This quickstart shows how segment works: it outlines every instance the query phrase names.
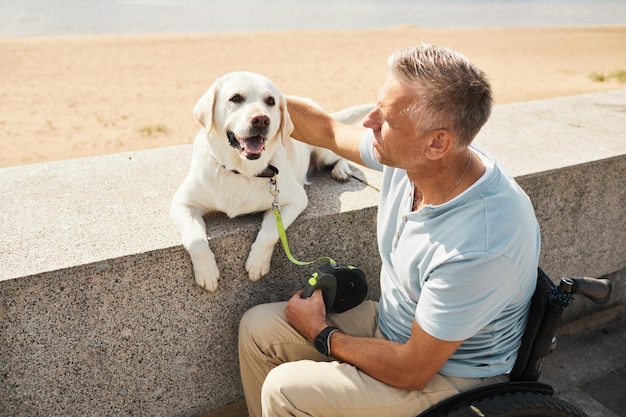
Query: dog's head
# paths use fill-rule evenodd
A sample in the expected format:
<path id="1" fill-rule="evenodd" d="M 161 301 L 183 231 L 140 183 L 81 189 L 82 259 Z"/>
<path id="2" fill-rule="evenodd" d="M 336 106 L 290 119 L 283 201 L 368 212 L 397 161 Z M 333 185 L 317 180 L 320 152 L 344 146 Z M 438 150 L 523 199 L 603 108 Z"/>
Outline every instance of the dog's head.
<path id="1" fill-rule="evenodd" d="M 200 99 L 194 108 L 194 114 L 196 118 L 204 127 L 206 134 L 222 139 L 232 148 L 238 151 L 240 157 L 249 160 L 256 160 L 260 158 L 265 150 L 270 151 L 282 140 L 286 140 L 294 129 L 288 112 L 285 99 L 277 87 L 272 81 L 261 75 L 248 72 L 233 72 L 218 78 Z"/>

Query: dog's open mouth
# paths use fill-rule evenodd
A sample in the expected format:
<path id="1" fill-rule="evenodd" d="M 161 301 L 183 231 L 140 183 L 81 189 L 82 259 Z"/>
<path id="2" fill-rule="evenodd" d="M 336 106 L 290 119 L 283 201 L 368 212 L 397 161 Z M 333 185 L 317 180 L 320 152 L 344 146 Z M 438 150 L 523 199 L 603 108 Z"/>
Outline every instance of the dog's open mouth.
<path id="1" fill-rule="evenodd" d="M 237 137 L 232 131 L 228 131 L 227 134 L 230 146 L 239 150 L 240 153 L 245 157 L 250 160 L 254 160 L 260 158 L 262 152 L 265 148 L 265 139 L 262 135 L 258 135 L 245 138 Z"/>

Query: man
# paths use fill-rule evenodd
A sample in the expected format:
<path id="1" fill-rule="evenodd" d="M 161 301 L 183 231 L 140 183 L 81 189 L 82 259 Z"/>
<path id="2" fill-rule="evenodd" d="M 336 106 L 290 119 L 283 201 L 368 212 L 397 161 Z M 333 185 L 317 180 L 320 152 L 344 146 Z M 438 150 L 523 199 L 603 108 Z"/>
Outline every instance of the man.
<path id="1" fill-rule="evenodd" d="M 240 325 L 239 350 L 243 385 L 250 416 L 413 416 L 445 398 L 478 386 L 507 380 L 515 360 L 535 284 L 540 245 L 538 225 L 529 198 L 492 158 L 470 144 L 491 113 L 491 89 L 485 75 L 461 54 L 444 48 L 425 45 L 396 52 L 389 60 L 390 73 L 379 92 L 375 109 L 365 117 L 362 128 L 343 125 L 305 104 L 291 99 L 288 106 L 295 125 L 294 138 L 329 148 L 354 162 L 383 171 L 376 235 L 382 261 L 380 302 L 368 301 L 344 313 L 326 315 L 320 290 L 305 300 L 297 292 L 288 302 L 257 306 L 245 314 Z M 310 343 L 318 337 L 319 351 Z"/>

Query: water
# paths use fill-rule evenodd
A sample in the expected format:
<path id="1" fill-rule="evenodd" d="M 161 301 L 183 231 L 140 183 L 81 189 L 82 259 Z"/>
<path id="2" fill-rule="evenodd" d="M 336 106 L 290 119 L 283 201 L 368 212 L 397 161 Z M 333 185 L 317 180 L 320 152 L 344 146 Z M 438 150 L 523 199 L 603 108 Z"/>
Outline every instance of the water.
<path id="1" fill-rule="evenodd" d="M 265 31 L 299 29 L 361 29 L 387 27 L 405 24 L 437 28 L 540 26 L 569 26 L 626 24 L 626 0 L 351 0 L 80 0 L 0 0 L 0 36 L 66 35 L 132 33 L 172 33 Z"/>

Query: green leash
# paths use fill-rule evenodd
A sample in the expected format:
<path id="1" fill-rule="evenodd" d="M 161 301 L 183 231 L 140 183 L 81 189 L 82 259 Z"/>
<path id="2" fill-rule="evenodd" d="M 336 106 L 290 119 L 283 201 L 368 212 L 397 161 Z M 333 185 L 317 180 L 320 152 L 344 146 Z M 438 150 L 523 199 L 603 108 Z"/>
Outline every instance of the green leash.
<path id="1" fill-rule="evenodd" d="M 269 181 L 269 192 L 274 196 L 274 201 L 272 204 L 272 210 L 275 216 L 277 228 L 282 245 L 286 255 L 291 262 L 297 265 L 307 265 L 322 261 L 327 261 L 333 266 L 338 263 L 329 257 L 321 257 L 312 261 L 300 261 L 293 257 L 289 248 L 288 242 L 280 210 L 278 198 L 279 192 L 277 184 L 277 169 L 276 171 Z"/>

